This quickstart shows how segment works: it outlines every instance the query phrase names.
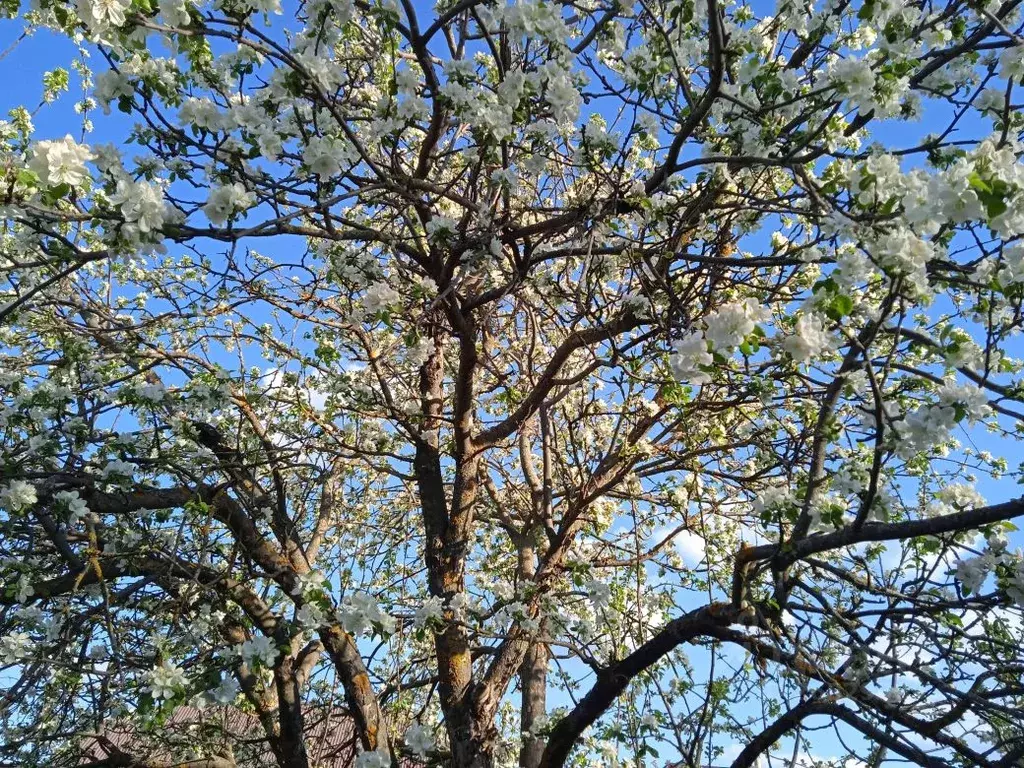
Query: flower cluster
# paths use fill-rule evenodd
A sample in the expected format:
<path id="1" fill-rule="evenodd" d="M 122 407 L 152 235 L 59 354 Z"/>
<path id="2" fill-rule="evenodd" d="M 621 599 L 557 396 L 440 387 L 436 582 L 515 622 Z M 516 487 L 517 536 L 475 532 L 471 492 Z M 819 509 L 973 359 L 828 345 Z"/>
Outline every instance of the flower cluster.
<path id="1" fill-rule="evenodd" d="M 148 684 L 145 689 L 155 700 L 170 699 L 181 693 L 187 683 L 187 679 L 183 670 L 173 662 L 163 661 L 147 673 L 146 677 Z"/>
<path id="2" fill-rule="evenodd" d="M 36 503 L 38 498 L 35 486 L 28 482 L 20 480 L 14 480 L 0 491 L 0 507 L 10 512 L 16 512 L 26 509 Z"/>
<path id="3" fill-rule="evenodd" d="M 157 185 L 144 181 L 133 181 L 126 179 L 118 179 L 114 193 L 109 198 L 111 204 L 119 207 L 121 214 L 127 224 L 132 225 L 138 234 L 149 235 L 161 232 L 165 222 L 169 219 L 168 207 L 165 202 L 162 190 Z"/>
<path id="4" fill-rule="evenodd" d="M 234 182 L 226 185 L 215 187 L 211 192 L 207 203 L 203 206 L 203 210 L 210 222 L 215 225 L 222 225 L 238 213 L 245 210 L 254 204 L 254 198 L 240 182 Z"/>
<path id="5" fill-rule="evenodd" d="M 355 768 L 391 768 L 392 761 L 389 755 L 383 751 L 368 751 L 360 753 L 356 758 L 355 763 Z"/>
<path id="6" fill-rule="evenodd" d="M 21 632 L 16 632 L 11 634 L 0 637 L 0 665 L 11 665 L 30 658 L 33 650 L 33 642 L 27 633 Z"/>
<path id="7" fill-rule="evenodd" d="M 377 628 L 383 635 L 389 635 L 393 633 L 395 628 L 395 621 L 389 614 L 383 611 L 372 596 L 364 592 L 355 592 L 346 595 L 336 613 L 338 620 L 346 631 L 356 637 L 369 633 L 373 628 Z"/>
<path id="8" fill-rule="evenodd" d="M 404 738 L 405 744 L 413 754 L 422 759 L 429 752 L 434 748 L 435 742 L 430 729 L 419 723 L 414 723 L 405 731 Z"/>
<path id="9" fill-rule="evenodd" d="M 1016 604 L 1024 606 L 1024 551 L 1019 550 L 1014 553 L 1009 551 L 1007 538 L 1002 532 L 996 531 L 986 538 L 986 551 L 979 556 L 958 560 L 955 567 L 955 577 L 967 594 L 979 594 L 990 574 L 995 573 L 999 575 L 1000 586 Z"/>
<path id="10" fill-rule="evenodd" d="M 758 323 L 766 321 L 769 316 L 767 309 L 755 299 L 749 298 L 742 301 L 726 304 L 709 314 L 705 319 L 706 327 L 704 335 L 714 350 L 726 351 L 741 344 L 755 329 Z"/>
<path id="11" fill-rule="evenodd" d="M 249 666 L 261 665 L 265 667 L 272 667 L 276 661 L 280 653 L 272 638 L 262 635 L 257 635 L 241 643 L 236 649 L 239 657 Z"/>
<path id="12" fill-rule="evenodd" d="M 706 383 L 711 380 L 711 376 L 706 369 L 713 363 L 713 356 L 708 350 L 708 343 L 699 332 L 691 332 L 684 337 L 672 343 L 672 353 L 670 357 L 670 364 L 673 374 L 679 381 L 697 386 Z"/>
<path id="13" fill-rule="evenodd" d="M 824 319 L 816 313 L 802 313 L 798 318 L 791 336 L 786 337 L 783 342 L 783 349 L 798 363 L 808 362 L 818 357 L 832 346 L 833 341 L 827 330 Z"/>
<path id="14" fill-rule="evenodd" d="M 442 598 L 435 596 L 428 596 L 420 606 L 415 610 L 413 619 L 415 627 L 423 627 L 443 621 L 444 615 L 444 606 Z"/>
<path id="15" fill-rule="evenodd" d="M 32 147 L 28 168 L 37 175 L 42 186 L 68 185 L 73 188 L 83 186 L 90 176 L 86 163 L 96 157 L 88 147 L 77 143 L 69 134 L 62 139 L 54 141 L 38 141 Z"/>

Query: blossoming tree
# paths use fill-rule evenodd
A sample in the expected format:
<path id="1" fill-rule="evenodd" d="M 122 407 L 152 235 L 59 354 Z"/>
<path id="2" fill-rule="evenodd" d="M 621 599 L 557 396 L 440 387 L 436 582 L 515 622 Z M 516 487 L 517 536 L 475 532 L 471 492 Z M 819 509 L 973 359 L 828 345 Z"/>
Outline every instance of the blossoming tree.
<path id="1" fill-rule="evenodd" d="M 0 127 L 0 437 L 0 754 L 4 765 L 247 766 L 271 756 L 283 768 L 314 768 L 308 723 L 329 711 L 352 719 L 359 766 L 709 766 L 826 755 L 863 764 L 1021 766 L 1024 566 L 1011 521 L 1024 513 L 1009 462 L 1024 428 L 1024 366 L 1014 355 L 1024 296 L 1023 44 L 1020 0 L 839 0 L 745 4 L 720 0 L 553 2 L 366 0 L 160 0 L 4 0 L 4 35 L 50 46 L 41 113 L 60 109 L 82 87 L 66 131 L 36 132 L 40 111 L 15 105 Z M 163 737 L 160 725 L 183 704 L 205 714 L 186 745 Z M 127 723 L 140 738 L 97 761 L 86 748 Z M 240 711 L 260 726 L 239 736 L 216 713 Z M 53 63 L 60 38 L 78 54 Z"/>

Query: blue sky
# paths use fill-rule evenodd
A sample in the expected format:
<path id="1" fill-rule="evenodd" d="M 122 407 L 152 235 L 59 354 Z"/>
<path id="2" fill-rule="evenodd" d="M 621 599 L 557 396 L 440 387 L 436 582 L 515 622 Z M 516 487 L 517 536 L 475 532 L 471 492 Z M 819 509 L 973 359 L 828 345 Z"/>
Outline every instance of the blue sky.
<path id="1" fill-rule="evenodd" d="M 65 38 L 41 31 L 13 46 L 21 31 L 20 21 L 2 20 L 0 24 L 0 51 L 7 51 L 0 64 L 6 77 L 5 86 L 0 102 L 0 114 L 17 105 L 23 105 L 32 110 L 41 102 L 43 90 L 42 77 L 44 72 L 58 66 L 68 67 L 77 50 Z M 62 96 L 57 104 L 46 106 L 35 115 L 36 138 L 58 138 L 66 133 L 81 138 L 81 117 L 74 112 L 73 103 L 81 97 L 80 82 L 76 74 L 71 72 L 71 92 Z M 888 147 L 912 145 L 925 134 L 944 127 L 945 108 L 932 106 L 919 123 L 885 122 L 876 127 L 876 134 Z M 90 143 L 120 142 L 132 120 L 115 111 L 108 117 L 98 110 L 91 116 L 97 129 L 87 137 Z M 1019 495 L 1019 490 L 1010 478 L 996 481 L 982 478 L 978 484 L 980 490 L 993 501 L 1001 501 Z M 968 438 L 981 448 L 1013 457 L 1016 448 L 979 431 L 967 435 L 960 435 L 961 439 Z M 977 119 L 964 123 L 964 131 L 976 139 L 988 134 L 990 127 L 985 121 Z M 835 739 L 822 737 L 820 747 L 814 751 L 820 756 L 835 755 L 840 747 Z M 101 71 L 102 60 L 94 55 L 89 62 Z M 260 250 L 270 252 L 277 247 L 263 243 Z M 694 661 L 701 659 L 704 651 L 694 651 Z"/>

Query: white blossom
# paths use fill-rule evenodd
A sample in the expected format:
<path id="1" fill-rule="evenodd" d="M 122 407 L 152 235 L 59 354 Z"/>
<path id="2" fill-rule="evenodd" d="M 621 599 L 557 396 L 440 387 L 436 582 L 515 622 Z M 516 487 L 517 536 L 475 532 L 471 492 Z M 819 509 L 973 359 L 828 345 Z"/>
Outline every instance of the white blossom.
<path id="1" fill-rule="evenodd" d="M 257 662 L 267 667 L 273 666 L 279 654 L 272 638 L 261 635 L 257 635 L 243 642 L 238 648 L 238 652 L 243 661 L 252 666 Z"/>
<path id="2" fill-rule="evenodd" d="M 0 507 L 12 512 L 17 512 L 31 506 L 37 502 L 38 498 L 35 486 L 25 481 L 13 480 L 0 491 Z"/>
<path id="3" fill-rule="evenodd" d="M 1024 77 L 1024 44 L 1018 43 L 1019 44 L 1005 48 L 1000 55 L 1000 64 L 999 77 L 1005 80 L 1013 78 L 1019 83 Z"/>
<path id="4" fill-rule="evenodd" d="M 546 98 L 551 107 L 552 116 L 557 123 L 572 123 L 578 118 L 582 96 L 569 75 L 560 71 L 553 71 L 548 74 L 546 88 Z"/>
<path id="5" fill-rule="evenodd" d="M 216 226 L 224 223 L 235 214 L 252 206 L 254 202 L 254 197 L 246 191 L 245 187 L 237 181 L 233 183 L 213 188 L 208 200 L 203 209 L 208 219 Z"/>
<path id="6" fill-rule="evenodd" d="M 850 57 L 837 60 L 830 69 L 828 77 L 830 83 L 857 105 L 870 103 L 874 98 L 875 74 L 869 61 Z"/>
<path id="7" fill-rule="evenodd" d="M 105 480 L 109 480 L 113 478 L 119 480 L 129 480 L 133 477 L 135 470 L 135 466 L 127 461 L 118 460 L 114 459 L 109 461 L 101 470 L 101 477 Z"/>
<path id="8" fill-rule="evenodd" d="M 919 237 L 909 230 L 898 230 L 886 234 L 875 242 L 874 251 L 876 257 L 882 265 L 891 269 L 897 274 L 905 276 L 909 279 L 911 284 L 919 293 L 923 293 L 927 288 L 926 266 L 937 256 L 936 250 L 932 243 Z"/>
<path id="9" fill-rule="evenodd" d="M 32 145 L 28 166 L 39 178 L 43 186 L 66 184 L 72 187 L 80 187 L 90 176 L 85 164 L 95 157 L 87 146 L 76 143 L 69 134 L 62 139 L 53 141 L 39 141 Z"/>
<path id="10" fill-rule="evenodd" d="M 134 96 L 134 88 L 131 80 L 124 73 L 113 70 L 109 70 L 99 73 L 96 77 L 96 83 L 93 95 L 102 107 L 105 114 L 111 114 L 110 103 L 123 97 L 127 98 Z M 101 165 L 97 157 L 97 166 Z"/>
<path id="11" fill-rule="evenodd" d="M 406 745 L 413 754 L 421 758 L 425 757 L 427 753 L 433 749 L 435 743 L 432 735 L 430 729 L 418 723 L 413 723 L 405 732 L 403 739 Z"/>
<path id="12" fill-rule="evenodd" d="M 981 388 L 970 384 L 959 385 L 952 381 L 946 381 L 937 392 L 940 404 L 944 406 L 958 406 L 964 409 L 968 419 L 972 422 L 982 419 L 989 415 L 991 411 L 986 394 Z"/>
<path id="13" fill-rule="evenodd" d="M 392 634 L 394 627 L 394 620 L 390 615 L 382 611 L 375 599 L 366 592 L 355 592 L 346 595 L 341 605 L 336 612 L 339 621 L 345 630 L 356 637 L 370 632 L 374 625 L 380 626 L 385 634 Z"/>
<path id="14" fill-rule="evenodd" d="M 978 593 L 981 587 L 985 582 L 994 563 L 993 557 L 986 555 L 957 561 L 955 574 L 956 578 L 962 585 L 965 591 L 974 594 Z"/>
<path id="15" fill-rule="evenodd" d="M 322 609 L 314 603 L 306 603 L 297 610 L 296 615 L 296 621 L 304 628 L 310 630 L 315 630 L 323 624 L 325 619 Z"/>
<path id="16" fill-rule="evenodd" d="M 146 234 L 159 231 L 167 218 L 167 208 L 161 189 L 156 185 L 143 181 L 131 181 L 122 179 L 117 181 L 116 192 L 109 198 L 112 204 L 120 207 L 121 213 L 125 221 L 135 225 L 139 232 Z"/>
<path id="17" fill-rule="evenodd" d="M 76 0 L 76 6 L 80 18 L 89 26 L 98 31 L 102 30 L 108 27 L 120 27 L 125 25 L 130 7 L 130 3 L 123 0 Z"/>
<path id="18" fill-rule="evenodd" d="M 389 768 L 393 765 L 390 756 L 382 751 L 370 751 L 361 753 L 356 757 L 355 764 L 355 768 Z"/>
<path id="19" fill-rule="evenodd" d="M 357 159 L 353 149 L 349 143 L 342 139 L 330 137 L 313 137 L 309 141 L 303 154 L 303 162 L 315 173 L 324 178 L 330 177 L 340 173 L 343 166 L 350 164 Z"/>
<path id="20" fill-rule="evenodd" d="M 425 224 L 425 230 L 428 236 L 432 240 L 441 240 L 449 238 L 455 234 L 457 230 L 457 222 L 452 218 L 445 216 L 434 216 Z"/>
<path id="21" fill-rule="evenodd" d="M 478 612 L 479 607 L 467 592 L 459 592 L 451 597 L 448 602 L 448 607 L 452 612 L 453 616 L 456 620 L 463 621 L 467 618 L 467 613 L 474 613 Z"/>
<path id="22" fill-rule="evenodd" d="M 707 316 L 705 336 L 715 350 L 726 350 L 738 345 L 750 334 L 754 331 L 758 323 L 767 319 L 767 311 L 754 299 L 747 299 L 742 301 L 726 304 Z"/>
<path id="23" fill-rule="evenodd" d="M 594 606 L 599 609 L 606 608 L 609 604 L 611 600 L 611 589 L 610 585 L 599 580 L 594 579 L 587 582 L 585 586 L 589 597 Z"/>
<path id="24" fill-rule="evenodd" d="M 702 334 L 693 330 L 684 337 L 671 343 L 673 351 L 670 357 L 670 364 L 673 374 L 679 381 L 698 386 L 711 380 L 710 374 L 701 368 L 712 365 L 713 357 L 708 350 L 708 345 Z"/>
<path id="25" fill-rule="evenodd" d="M 68 515 L 68 521 L 69 525 L 74 526 L 89 513 L 87 503 L 82 499 L 77 491 L 62 491 L 54 494 L 54 500 L 62 505 L 66 508 Z"/>
<path id="26" fill-rule="evenodd" d="M 134 388 L 136 395 L 143 400 L 152 403 L 160 403 L 166 398 L 167 394 L 165 386 L 160 382 L 140 382 Z"/>
<path id="27" fill-rule="evenodd" d="M 966 483 L 950 483 L 937 492 L 936 497 L 937 504 L 933 504 L 932 512 L 937 515 L 946 514 L 951 514 L 955 512 L 979 508 L 985 505 L 985 499 L 974 486 Z"/>
<path id="28" fill-rule="evenodd" d="M 923 452 L 929 452 L 949 440 L 952 430 L 957 422 L 955 410 L 949 407 L 927 405 L 907 414 L 901 422 L 897 422 L 895 426 L 898 433 L 897 452 L 901 457 L 908 458 Z"/>
<path id="29" fill-rule="evenodd" d="M 362 303 L 365 310 L 369 315 L 374 315 L 387 309 L 401 300 L 401 295 L 386 282 L 380 282 L 370 285 L 365 291 Z"/>
<path id="30" fill-rule="evenodd" d="M 191 19 L 189 11 L 191 7 L 191 3 L 187 0 L 159 0 L 158 5 L 160 16 L 164 24 L 176 27 L 185 27 L 190 23 Z"/>
<path id="31" fill-rule="evenodd" d="M 1005 551 L 1010 544 L 1005 532 L 998 530 L 991 533 L 986 540 L 987 545 L 994 554 L 999 555 Z"/>
<path id="32" fill-rule="evenodd" d="M 1024 606 L 1024 553 L 1018 549 L 1016 553 L 1012 558 L 1010 564 L 1010 574 L 1005 587 L 1007 595 L 1019 606 Z"/>
<path id="33" fill-rule="evenodd" d="M 443 619 L 443 603 L 440 597 L 434 596 L 429 596 L 424 601 L 416 610 L 414 614 L 414 626 L 421 627 L 428 625 L 429 623 L 439 621 Z"/>
<path id="34" fill-rule="evenodd" d="M 184 672 L 174 662 L 164 661 L 146 674 L 148 684 L 145 689 L 156 700 L 172 698 L 186 686 L 187 680 Z"/>
<path id="35" fill-rule="evenodd" d="M 425 337 L 418 340 L 415 345 L 409 348 L 407 352 L 406 358 L 409 363 L 415 367 L 423 365 L 436 350 L 435 340 Z"/>
<path id="36" fill-rule="evenodd" d="M 906 697 L 906 693 L 905 690 L 898 686 L 889 689 L 885 694 L 886 702 L 892 707 L 900 707 Z"/>
<path id="37" fill-rule="evenodd" d="M 783 346 L 786 352 L 798 363 L 808 362 L 818 357 L 832 346 L 833 341 L 826 328 L 823 318 L 815 313 L 803 313 L 798 318 L 792 335 L 786 337 L 783 342 Z"/>
<path id="38" fill-rule="evenodd" d="M 209 692 L 210 699 L 216 703 L 225 706 L 233 704 L 241 690 L 236 678 L 229 674 L 223 675 L 219 684 Z"/>
<path id="39" fill-rule="evenodd" d="M 29 635 L 23 632 L 15 632 L 10 634 L 0 637 L 0 665 L 9 665 L 22 661 L 31 657 L 33 644 Z"/>

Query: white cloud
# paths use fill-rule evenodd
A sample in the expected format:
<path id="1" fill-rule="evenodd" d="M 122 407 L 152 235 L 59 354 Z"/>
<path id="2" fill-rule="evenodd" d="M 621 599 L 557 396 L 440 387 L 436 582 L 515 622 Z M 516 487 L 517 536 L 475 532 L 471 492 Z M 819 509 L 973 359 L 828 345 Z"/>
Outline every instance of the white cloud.
<path id="1" fill-rule="evenodd" d="M 706 552 L 706 544 L 704 538 L 694 532 L 686 530 L 677 531 L 674 535 L 671 528 L 664 526 L 654 531 L 650 540 L 650 546 L 656 546 L 671 537 L 671 542 L 686 565 L 692 567 L 698 565 L 704 560 Z"/>
<path id="2" fill-rule="evenodd" d="M 265 389 L 266 393 L 276 393 L 286 397 L 290 397 L 300 393 L 314 410 L 322 410 L 325 406 L 328 395 L 324 392 L 315 389 L 309 386 L 297 387 L 285 383 L 285 373 L 281 368 L 275 367 L 266 371 L 264 377 L 270 377 Z"/>

